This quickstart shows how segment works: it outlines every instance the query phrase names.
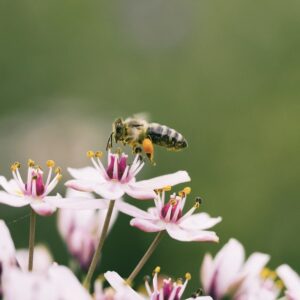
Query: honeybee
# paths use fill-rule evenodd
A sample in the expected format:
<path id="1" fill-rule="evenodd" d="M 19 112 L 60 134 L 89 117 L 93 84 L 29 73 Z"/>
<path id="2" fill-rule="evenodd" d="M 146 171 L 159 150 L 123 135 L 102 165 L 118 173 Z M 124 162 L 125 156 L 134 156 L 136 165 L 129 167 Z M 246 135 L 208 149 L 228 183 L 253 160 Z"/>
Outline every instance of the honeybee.
<path id="1" fill-rule="evenodd" d="M 113 124 L 113 129 L 111 134 L 108 140 L 107 149 L 112 148 L 113 140 L 114 139 L 116 143 L 120 142 L 124 145 L 128 145 L 132 147 L 134 153 L 139 153 L 144 152 L 150 160 L 152 163 L 153 161 L 154 149 L 153 144 L 161 146 L 171 151 L 180 151 L 188 146 L 187 140 L 180 133 L 173 129 L 167 126 L 156 123 L 148 123 L 146 120 L 138 118 L 128 118 L 124 121 L 122 118 L 118 118 Z"/>

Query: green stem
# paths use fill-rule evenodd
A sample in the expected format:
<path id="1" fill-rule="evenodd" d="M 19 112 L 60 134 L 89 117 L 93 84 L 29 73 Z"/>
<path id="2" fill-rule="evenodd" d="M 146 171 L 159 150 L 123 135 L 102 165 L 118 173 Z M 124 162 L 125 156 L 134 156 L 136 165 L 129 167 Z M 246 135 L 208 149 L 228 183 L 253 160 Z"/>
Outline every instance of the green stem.
<path id="1" fill-rule="evenodd" d="M 34 246 L 35 242 L 35 232 L 36 218 L 36 214 L 32 208 L 31 207 L 30 218 L 30 223 L 29 240 L 29 252 L 28 267 L 28 271 L 32 271 L 33 267 Z"/>
<path id="2" fill-rule="evenodd" d="M 108 229 L 112 214 L 115 202 L 115 200 L 110 200 L 109 205 L 107 213 L 105 219 L 98 246 L 95 252 L 91 263 L 83 284 L 85 288 L 89 290 L 91 281 L 97 265 L 100 258 L 101 252 L 102 249 L 106 238 Z"/>
<path id="3" fill-rule="evenodd" d="M 157 247 L 161 240 L 165 232 L 166 231 L 160 231 L 156 236 L 155 238 L 144 255 L 139 262 L 135 268 L 129 276 L 127 280 L 130 284 L 133 281 L 145 264 L 151 256 Z"/>

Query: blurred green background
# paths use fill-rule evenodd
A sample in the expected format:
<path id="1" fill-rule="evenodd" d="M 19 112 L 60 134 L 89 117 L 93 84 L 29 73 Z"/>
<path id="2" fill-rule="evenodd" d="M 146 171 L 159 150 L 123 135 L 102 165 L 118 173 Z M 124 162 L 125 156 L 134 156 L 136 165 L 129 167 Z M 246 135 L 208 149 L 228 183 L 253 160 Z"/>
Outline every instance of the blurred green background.
<path id="1" fill-rule="evenodd" d="M 126 117 L 138 112 L 149 112 L 152 120 L 176 128 L 185 135 L 189 142 L 189 149 L 180 153 L 170 153 L 161 148 L 156 151 L 157 167 L 147 166 L 139 178 L 147 178 L 182 169 L 187 169 L 191 176 L 192 198 L 199 194 L 205 199 L 203 210 L 214 216 L 222 215 L 224 221 L 214 228 L 222 240 L 219 245 L 182 243 L 165 238 L 141 274 L 139 280 L 157 265 L 161 266 L 163 272 L 179 277 L 189 270 L 194 277 L 189 287 L 189 292 L 199 286 L 199 266 L 206 250 L 214 253 L 231 237 L 236 237 L 245 245 L 248 254 L 254 251 L 262 251 L 272 254 L 271 268 L 286 262 L 300 272 L 299 241 L 300 177 L 299 139 L 300 81 L 300 2 L 295 0 L 279 1 L 240 1 L 236 0 L 184 1 L 132 0 L 106 1 L 14 1 L 2 0 L 0 4 L 0 35 L 1 39 L 0 62 L 0 136 L 1 146 L 0 173 L 8 177 L 11 162 L 18 160 L 24 163 L 30 157 L 42 162 L 52 158 L 64 167 L 69 166 L 80 167 L 90 163 L 85 157 L 86 150 L 104 148 L 112 121 L 119 116 Z M 112 268 L 125 276 L 131 271 L 154 237 L 128 226 L 129 217 L 121 215 L 107 240 L 99 273 Z M 68 253 L 56 230 L 55 217 L 38 219 L 37 240 L 48 245 L 59 263 L 68 264 Z M 9 225 L 18 248 L 27 246 L 28 227 L 27 209 L 14 209 L 0 205 L 0 215 Z M 60 192 L 65 193 L 61 183 Z"/>

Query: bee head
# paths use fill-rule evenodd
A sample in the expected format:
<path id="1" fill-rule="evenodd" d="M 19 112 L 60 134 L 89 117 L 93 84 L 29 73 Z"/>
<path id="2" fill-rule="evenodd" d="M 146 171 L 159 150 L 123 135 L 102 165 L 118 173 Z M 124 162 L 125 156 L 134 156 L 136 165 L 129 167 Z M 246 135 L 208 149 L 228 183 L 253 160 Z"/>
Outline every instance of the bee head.
<path id="1" fill-rule="evenodd" d="M 125 133 L 125 129 L 123 121 L 120 117 L 119 119 L 117 119 L 114 123 L 113 129 L 114 133 L 115 141 L 117 142 L 121 140 L 122 140 L 123 137 Z"/>

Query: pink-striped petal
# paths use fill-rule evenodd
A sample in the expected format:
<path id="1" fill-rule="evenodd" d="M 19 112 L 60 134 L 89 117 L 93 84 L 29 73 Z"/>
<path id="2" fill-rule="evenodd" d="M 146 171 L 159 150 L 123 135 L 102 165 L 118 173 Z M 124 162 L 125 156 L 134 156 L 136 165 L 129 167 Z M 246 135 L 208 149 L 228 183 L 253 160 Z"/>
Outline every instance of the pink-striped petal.
<path id="1" fill-rule="evenodd" d="M 165 228 L 164 224 L 162 222 L 151 220 L 142 219 L 138 218 L 135 218 L 130 221 L 130 225 L 139 229 L 145 232 L 158 232 L 164 230 Z"/>
<path id="2" fill-rule="evenodd" d="M 166 229 L 170 236 L 175 239 L 181 241 L 185 241 L 206 242 L 217 242 L 220 240 L 219 239 L 215 232 L 209 231 L 202 231 L 186 230 L 181 228 L 176 224 L 175 224 L 170 223 L 166 225 Z"/>
<path id="3" fill-rule="evenodd" d="M 157 196 L 153 189 L 146 188 L 140 188 L 138 185 L 138 183 L 133 183 L 124 186 L 124 189 L 127 194 L 133 198 L 142 200 L 153 199 Z"/>
<path id="4" fill-rule="evenodd" d="M 53 214 L 56 210 L 56 207 L 50 203 L 46 202 L 42 200 L 34 200 L 32 201 L 31 201 L 30 205 L 35 212 L 39 215 L 44 216 L 49 216 Z"/>
<path id="5" fill-rule="evenodd" d="M 205 254 L 201 267 L 200 272 L 200 277 L 204 291 L 207 293 L 211 292 L 210 291 L 210 288 L 212 281 L 214 273 L 214 264 L 212 256 L 209 254 Z"/>

